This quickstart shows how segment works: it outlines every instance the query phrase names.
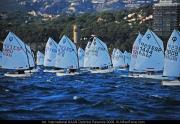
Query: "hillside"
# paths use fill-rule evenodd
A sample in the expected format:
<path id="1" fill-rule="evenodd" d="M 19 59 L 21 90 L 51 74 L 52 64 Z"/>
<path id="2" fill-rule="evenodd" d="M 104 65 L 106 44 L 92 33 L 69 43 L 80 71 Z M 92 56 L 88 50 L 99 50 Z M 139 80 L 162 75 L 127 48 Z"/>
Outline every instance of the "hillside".
<path id="1" fill-rule="evenodd" d="M 0 11 L 20 11 L 25 12 L 30 11 L 34 11 L 39 14 L 59 15 L 59 14 L 63 13 L 70 14 L 78 14 L 90 12 L 95 12 L 110 11 L 126 9 L 138 8 L 139 7 L 145 5 L 153 4 L 154 2 L 154 0 L 2 0 L 0 4 Z"/>
<path id="2" fill-rule="evenodd" d="M 78 44 L 84 48 L 88 40 L 92 34 L 96 35 L 104 41 L 111 49 L 114 47 L 123 50 L 131 51 L 132 45 L 139 31 L 143 33 L 147 30 L 147 28 L 151 26 L 152 20 L 152 6 L 149 6 L 141 8 L 137 9 L 128 11 L 124 10 L 113 12 L 108 12 L 90 13 L 78 15 L 70 15 L 62 14 L 56 17 L 48 16 L 41 16 L 37 15 L 33 16 L 32 13 L 27 14 L 20 12 L 6 12 L 0 13 L 0 39 L 2 42 L 10 30 L 11 31 L 18 35 L 22 40 L 31 45 L 34 50 L 43 50 L 47 41 L 50 36 L 58 43 L 63 34 L 68 35 L 72 40 L 72 27 L 75 23 L 79 25 L 81 33 L 81 39 Z"/>

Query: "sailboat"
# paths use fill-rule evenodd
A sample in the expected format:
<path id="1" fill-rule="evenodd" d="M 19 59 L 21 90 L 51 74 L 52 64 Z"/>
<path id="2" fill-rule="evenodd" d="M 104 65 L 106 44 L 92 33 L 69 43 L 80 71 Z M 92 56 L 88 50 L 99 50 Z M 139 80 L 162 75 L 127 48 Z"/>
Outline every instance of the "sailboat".
<path id="1" fill-rule="evenodd" d="M 36 62 L 37 67 L 38 66 L 42 66 L 44 62 L 44 54 L 39 51 L 38 50 L 36 57 L 37 57 Z"/>
<path id="2" fill-rule="evenodd" d="M 116 50 L 113 50 L 112 57 L 112 63 L 114 68 L 118 70 L 124 70 L 125 66 L 124 56 L 122 52 L 118 49 L 114 49 Z"/>
<path id="3" fill-rule="evenodd" d="M 124 58 L 125 66 L 128 70 L 130 64 L 131 58 L 131 53 L 130 53 L 126 51 L 124 53 Z"/>
<path id="4" fill-rule="evenodd" d="M 143 36 L 141 36 L 143 35 L 139 33 L 135 41 L 134 42 L 132 49 L 131 59 L 129 69 L 130 72 L 134 72 L 135 70 L 135 66 L 138 54 L 139 48 L 140 43 Z"/>
<path id="5" fill-rule="evenodd" d="M 180 35 L 178 31 L 176 30 L 174 30 L 171 35 L 168 41 L 167 46 L 165 53 L 164 68 L 163 75 L 164 77 L 168 77 L 168 79 L 163 79 L 162 84 L 163 85 L 180 85 L 180 79 L 179 81 L 180 73 Z"/>
<path id="6" fill-rule="evenodd" d="M 84 62 L 84 68 L 85 68 L 89 69 L 90 67 L 90 55 L 89 57 L 90 53 L 89 55 L 90 51 L 91 42 L 88 42 L 85 49 Z"/>
<path id="7" fill-rule="evenodd" d="M 89 67 L 91 68 L 90 72 L 91 70 L 91 73 L 108 73 L 113 71 L 113 68 L 111 68 L 112 64 L 111 59 L 109 54 L 108 49 L 105 43 L 100 40 L 99 38 L 95 37 L 94 37 L 90 47 L 89 56 Z"/>
<path id="8" fill-rule="evenodd" d="M 64 69 L 64 72 L 57 72 L 56 75 L 59 76 L 75 75 L 79 74 L 79 63 L 78 54 L 76 46 L 68 37 L 64 35 L 61 39 L 58 45 L 58 50 L 56 58 L 56 67 Z"/>
<path id="9" fill-rule="evenodd" d="M 79 48 L 78 51 L 79 65 L 80 68 L 83 68 L 84 66 L 84 59 L 85 53 L 83 49 L 81 48 Z"/>
<path id="10" fill-rule="evenodd" d="M 24 71 L 30 68 L 30 65 L 28 57 L 27 50 L 26 46 L 23 41 L 18 38 L 14 33 L 10 32 L 9 33 L 5 39 L 4 43 L 3 44 L 3 49 L 2 64 L 2 68 L 6 69 L 14 72 L 5 73 L 5 76 L 14 77 L 26 77 L 32 75 L 29 73 L 25 73 Z"/>
<path id="11" fill-rule="evenodd" d="M 139 45 L 138 52 L 135 64 L 133 70 L 137 70 L 136 71 L 141 74 L 135 74 L 134 76 L 138 78 L 148 78 L 157 79 L 162 76 L 163 67 L 164 63 L 164 48 L 162 40 L 153 32 L 149 29 L 148 29 L 145 34 L 142 38 L 142 39 Z"/>
<path id="12" fill-rule="evenodd" d="M 43 65 L 48 69 L 44 70 L 44 72 L 55 72 L 53 73 L 57 72 L 57 68 L 55 66 L 56 58 L 57 50 L 57 46 L 58 46 L 56 42 L 51 38 L 49 38 L 46 44 L 45 50 L 44 63 Z"/>

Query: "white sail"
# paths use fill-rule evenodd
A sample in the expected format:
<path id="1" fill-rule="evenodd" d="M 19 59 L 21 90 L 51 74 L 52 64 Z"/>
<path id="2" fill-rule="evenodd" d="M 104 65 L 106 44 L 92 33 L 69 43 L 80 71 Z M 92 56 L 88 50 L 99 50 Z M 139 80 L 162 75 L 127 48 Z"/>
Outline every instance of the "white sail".
<path id="1" fill-rule="evenodd" d="M 124 67 L 125 65 L 124 56 L 122 52 L 118 49 L 117 48 L 114 54 L 114 56 L 112 60 L 113 67 Z"/>
<path id="2" fill-rule="evenodd" d="M 90 50 L 91 42 L 88 42 L 85 49 L 84 62 L 84 67 L 90 67 L 90 55 L 89 57 Z"/>
<path id="3" fill-rule="evenodd" d="M 125 65 L 130 65 L 131 58 L 131 54 L 126 51 L 124 53 L 124 59 Z"/>
<path id="4" fill-rule="evenodd" d="M 163 74 L 164 76 L 175 77 L 179 77 L 180 75 L 180 35 L 177 30 L 174 30 L 171 35 L 168 41 L 167 46 L 165 53 L 164 69 Z"/>
<path id="5" fill-rule="evenodd" d="M 78 55 L 77 50 L 75 45 L 68 37 L 64 35 L 61 39 L 58 45 L 58 51 L 56 57 L 56 64 L 55 66 L 59 68 L 72 69 L 78 69 L 79 67 L 78 59 Z"/>
<path id="6" fill-rule="evenodd" d="M 137 58 L 135 66 L 135 69 L 139 71 L 151 70 L 154 71 L 161 71 L 163 70 L 164 60 L 164 48 L 162 40 L 154 33 L 150 30 L 148 29 L 144 36 L 143 37 L 139 46 L 139 49 Z"/>
<path id="7" fill-rule="evenodd" d="M 26 44 L 26 48 L 27 52 L 26 50 L 28 56 L 28 60 L 30 67 L 34 67 L 35 65 L 34 59 L 33 55 L 34 57 L 32 50 L 31 52 L 31 48 L 27 45 Z"/>
<path id="8" fill-rule="evenodd" d="M 3 44 L 3 52 L 2 61 L 3 59 L 2 64 L 2 68 L 8 69 L 12 69 L 19 70 L 28 69 L 30 65 L 29 64 L 28 56 L 26 52 L 27 51 L 25 45 L 14 33 L 10 32 L 9 33 L 6 38 Z"/>
<path id="9" fill-rule="evenodd" d="M 133 45 L 131 57 L 131 63 L 130 61 L 129 71 L 133 71 L 135 68 L 136 61 L 138 53 L 140 43 L 143 36 L 139 33 Z"/>
<path id="10" fill-rule="evenodd" d="M 117 49 L 115 47 L 112 52 L 111 58 L 112 57 L 113 58 Z"/>
<path id="11" fill-rule="evenodd" d="M 84 67 L 84 57 L 85 53 L 83 49 L 81 48 L 79 48 L 78 51 L 78 55 L 79 63 L 79 67 Z"/>
<path id="12" fill-rule="evenodd" d="M 0 50 L 0 69 L 2 66 L 2 52 Z"/>
<path id="13" fill-rule="evenodd" d="M 54 67 L 55 65 L 56 60 L 57 48 L 57 43 L 51 38 L 49 38 L 47 44 L 46 43 L 45 53 L 44 62 L 44 66 L 49 67 Z"/>
<path id="14" fill-rule="evenodd" d="M 114 68 L 116 61 L 115 56 L 116 48 L 114 48 L 111 55 L 111 60 Z"/>
<path id="15" fill-rule="evenodd" d="M 39 65 L 43 65 L 44 61 L 44 54 L 39 51 L 37 53 L 37 57 L 36 64 Z"/>
<path id="16" fill-rule="evenodd" d="M 110 66 L 112 64 L 111 61 L 108 50 L 106 44 L 96 37 L 94 37 L 92 44 L 91 42 L 90 51 L 90 56 L 89 54 L 90 58 L 90 67 L 103 67 Z"/>

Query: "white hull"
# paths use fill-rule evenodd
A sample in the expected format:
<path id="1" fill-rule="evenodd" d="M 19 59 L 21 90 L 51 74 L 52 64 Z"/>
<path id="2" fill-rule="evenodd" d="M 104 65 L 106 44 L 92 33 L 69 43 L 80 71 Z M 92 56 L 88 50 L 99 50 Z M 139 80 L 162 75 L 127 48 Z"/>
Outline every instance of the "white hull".
<path id="1" fill-rule="evenodd" d="M 165 77 L 159 74 L 154 75 L 142 74 L 135 74 L 131 75 L 123 75 L 123 77 L 127 77 L 138 78 L 150 79 L 161 80 L 170 80 L 174 79 L 170 77 Z"/>
<path id="2" fill-rule="evenodd" d="M 91 73 L 110 73 L 114 71 L 112 68 L 111 69 L 107 69 L 101 70 L 100 69 L 94 70 L 90 70 Z"/>
<path id="3" fill-rule="evenodd" d="M 30 77 L 32 75 L 30 73 L 18 74 L 13 73 L 15 74 L 13 74 L 7 73 L 3 74 L 8 77 Z"/>
<path id="4" fill-rule="evenodd" d="M 55 70 L 51 69 L 53 70 L 43 70 L 43 72 L 54 73 L 63 72 L 65 70 Z"/>
<path id="5" fill-rule="evenodd" d="M 128 69 L 126 68 L 114 68 L 115 70 L 122 71 L 128 71 Z"/>
<path id="6" fill-rule="evenodd" d="M 30 70 L 25 70 L 25 73 L 33 73 L 38 72 L 39 69 L 34 69 Z"/>
<path id="7" fill-rule="evenodd" d="M 68 76 L 79 75 L 81 73 L 77 72 L 73 73 L 67 73 L 59 72 L 55 74 L 58 76 Z"/>
<path id="8" fill-rule="evenodd" d="M 80 69 L 81 74 L 82 73 L 87 73 L 91 71 L 87 69 L 86 69 Z"/>
<path id="9" fill-rule="evenodd" d="M 139 78 L 139 75 L 135 75 L 137 74 L 133 75 L 119 75 L 122 77 L 126 77 L 135 78 Z"/>
<path id="10" fill-rule="evenodd" d="M 159 75 L 152 75 L 144 74 L 140 74 L 139 77 L 140 78 L 154 79 L 158 80 L 162 80 L 169 79 L 168 77 L 162 77 L 164 76 L 157 74 Z"/>
<path id="11" fill-rule="evenodd" d="M 161 85 L 168 86 L 180 86 L 180 81 L 178 80 L 174 80 L 172 81 L 164 81 L 160 82 L 163 84 Z"/>

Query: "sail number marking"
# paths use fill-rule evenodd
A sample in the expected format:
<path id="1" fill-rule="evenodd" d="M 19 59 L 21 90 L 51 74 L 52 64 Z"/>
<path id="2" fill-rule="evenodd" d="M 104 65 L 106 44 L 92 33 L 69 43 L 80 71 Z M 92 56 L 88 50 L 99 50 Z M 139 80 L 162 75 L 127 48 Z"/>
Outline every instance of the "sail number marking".
<path id="1" fill-rule="evenodd" d="M 22 47 L 11 45 L 4 44 L 3 53 L 3 55 L 7 56 L 12 57 L 12 55 L 14 51 L 18 52 L 23 49 L 22 48 Z"/>
<path id="2" fill-rule="evenodd" d="M 132 56 L 133 58 L 137 58 L 139 47 L 137 46 L 133 46 L 132 52 Z"/>
<path id="3" fill-rule="evenodd" d="M 62 55 L 63 58 L 66 52 L 70 52 L 70 53 L 74 51 L 74 50 L 75 49 L 71 48 L 65 46 L 59 45 L 58 50 L 58 55 Z"/>
<path id="4" fill-rule="evenodd" d="M 149 58 L 152 56 L 153 51 L 157 52 L 161 52 L 163 50 L 159 47 L 157 47 L 149 44 L 143 43 L 140 44 L 140 49 L 138 54 L 140 54 L 142 56 Z"/>
<path id="5" fill-rule="evenodd" d="M 180 51 L 180 47 L 179 47 L 176 45 L 174 45 L 168 44 L 167 49 L 165 53 L 165 58 L 170 60 L 177 61 L 178 56 Z"/>

